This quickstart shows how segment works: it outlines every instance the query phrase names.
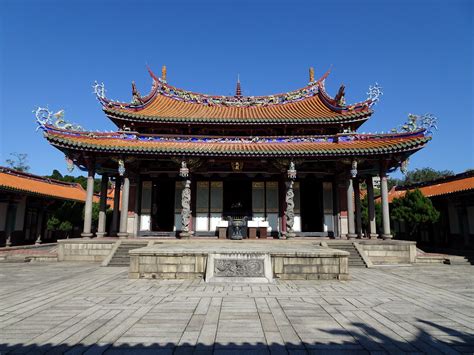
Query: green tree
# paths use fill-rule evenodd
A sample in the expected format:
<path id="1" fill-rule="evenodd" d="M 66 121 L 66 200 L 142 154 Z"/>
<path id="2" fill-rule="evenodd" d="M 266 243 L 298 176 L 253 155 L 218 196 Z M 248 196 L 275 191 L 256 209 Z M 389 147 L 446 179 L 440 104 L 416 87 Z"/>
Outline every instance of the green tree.
<path id="1" fill-rule="evenodd" d="M 54 169 L 51 175 L 45 177 L 61 181 L 80 184 L 84 189 L 87 189 L 87 178 L 83 176 L 79 176 L 75 177 L 70 175 L 65 175 L 63 176 L 58 170 Z M 99 179 L 95 179 L 94 182 L 94 193 L 99 193 L 100 191 L 101 180 Z"/>
<path id="2" fill-rule="evenodd" d="M 416 169 L 407 173 L 405 178 L 403 182 L 405 186 L 406 185 L 423 182 L 431 181 L 436 179 L 454 175 L 454 172 L 449 170 L 443 170 L 439 171 L 428 167 L 427 168 Z"/>
<path id="3" fill-rule="evenodd" d="M 30 166 L 28 164 L 28 155 L 24 153 L 19 153 L 13 152 L 15 153 L 10 153 L 11 158 L 7 159 L 6 160 L 7 167 L 16 170 L 23 172 L 27 172 L 30 170 Z"/>
<path id="4" fill-rule="evenodd" d="M 412 191 L 407 191 L 404 197 L 394 199 L 391 205 L 391 215 L 394 220 L 405 222 L 410 236 L 414 236 L 420 231 L 420 227 L 437 222 L 440 216 L 440 214 L 434 207 L 430 199 L 424 196 L 418 188 Z"/>

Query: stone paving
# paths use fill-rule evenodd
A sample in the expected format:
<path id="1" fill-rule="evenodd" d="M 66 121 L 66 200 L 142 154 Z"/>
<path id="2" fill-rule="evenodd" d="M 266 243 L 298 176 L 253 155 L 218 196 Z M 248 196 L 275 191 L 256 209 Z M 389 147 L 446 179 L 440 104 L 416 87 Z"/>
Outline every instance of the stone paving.
<path id="1" fill-rule="evenodd" d="M 392 267 L 351 270 L 352 280 L 346 281 L 279 281 L 274 284 L 256 285 L 205 284 L 201 281 L 173 280 L 167 281 L 127 279 L 127 268 L 106 268 L 93 264 L 65 263 L 0 263 L 0 351 L 1 355 L 22 353 L 39 354 L 143 354 L 229 354 L 233 353 L 260 354 L 429 353 L 474 353 L 474 268 L 467 266 L 452 266 Z"/>

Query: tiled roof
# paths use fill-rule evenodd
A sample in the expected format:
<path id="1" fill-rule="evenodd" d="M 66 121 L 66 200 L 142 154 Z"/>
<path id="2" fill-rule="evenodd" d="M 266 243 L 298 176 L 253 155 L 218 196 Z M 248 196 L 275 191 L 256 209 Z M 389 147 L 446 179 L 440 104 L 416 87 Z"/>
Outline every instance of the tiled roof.
<path id="1" fill-rule="evenodd" d="M 47 197 L 84 202 L 86 198 L 86 192 L 80 184 L 63 182 L 17 171 L 10 169 L 0 167 L 0 190 L 5 190 Z"/>
<path id="2" fill-rule="evenodd" d="M 85 151 L 113 152 L 118 153 L 124 152 L 136 154 L 171 155 L 216 156 L 235 156 L 260 157 L 273 156 L 277 157 L 310 156 L 336 156 L 371 155 L 402 152 L 411 152 L 420 149 L 429 141 L 430 137 L 425 136 L 423 131 L 407 134 L 357 135 L 350 135 L 338 136 L 337 140 L 333 137 L 265 137 L 254 138 L 248 137 L 187 137 L 183 136 L 171 137 L 114 133 L 72 132 L 55 129 L 48 126 L 45 129 L 45 134 L 50 143 L 57 147 Z"/>
<path id="3" fill-rule="evenodd" d="M 83 202 L 86 200 L 86 192 L 80 184 L 64 182 L 27 173 L 21 172 L 11 169 L 3 167 L 0 167 L 0 190 L 4 190 L 23 193 L 40 196 Z M 108 190 L 107 197 L 107 204 L 111 208 L 113 208 L 114 197 L 114 188 Z M 99 194 L 94 194 L 93 199 L 94 203 L 99 203 L 100 199 Z"/>
<path id="4" fill-rule="evenodd" d="M 310 83 L 306 87 L 287 93 L 263 96 L 214 96 L 196 93 L 177 88 L 158 78 L 150 71 L 153 81 L 152 91 L 146 96 L 139 98 L 139 102 L 130 103 L 116 102 L 108 99 L 103 96 L 98 96 L 99 101 L 103 104 L 105 113 L 112 119 L 145 122 L 182 123 L 230 124 L 278 124 L 301 123 L 321 124 L 363 122 L 374 112 L 370 108 L 372 101 L 369 99 L 363 102 L 351 105 L 341 105 L 325 91 L 325 80 L 329 73 L 324 74 L 318 81 Z"/>
<path id="5" fill-rule="evenodd" d="M 347 110 L 338 112 L 329 108 L 317 95 L 294 102 L 285 104 L 267 106 L 243 107 L 212 106 L 181 101 L 158 94 L 150 102 L 141 109 L 133 110 L 125 108 L 112 108 L 104 107 L 104 111 L 112 118 L 145 122 L 153 121 L 157 122 L 176 123 L 190 122 L 197 123 L 222 124 L 222 123 L 235 124 L 243 123 L 250 124 L 273 124 L 304 123 L 323 124 L 332 123 L 365 121 L 373 112 L 367 107 L 361 110 Z"/>
<path id="6" fill-rule="evenodd" d="M 431 197 L 445 195 L 460 192 L 472 190 L 474 191 L 474 174 L 469 174 L 472 176 L 468 176 L 459 178 L 454 177 L 450 177 L 448 181 L 435 181 L 431 184 L 428 183 L 423 186 L 419 186 L 418 188 L 422 193 L 425 197 Z M 396 198 L 400 198 L 405 195 L 407 190 L 412 190 L 416 187 L 408 188 L 395 186 L 390 190 L 389 195 L 389 202 L 391 202 Z"/>

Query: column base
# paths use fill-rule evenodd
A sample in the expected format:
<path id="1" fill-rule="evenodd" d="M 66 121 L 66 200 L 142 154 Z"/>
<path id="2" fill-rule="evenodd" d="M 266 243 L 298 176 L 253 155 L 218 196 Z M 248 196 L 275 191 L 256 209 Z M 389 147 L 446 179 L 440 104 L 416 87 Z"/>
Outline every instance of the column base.
<path id="1" fill-rule="evenodd" d="M 179 233 L 179 239 L 190 239 L 192 237 L 193 233 L 192 231 L 190 232 L 183 232 Z"/>
<path id="2" fill-rule="evenodd" d="M 369 235 L 370 239 L 378 239 L 379 235 L 377 234 L 371 234 Z"/>
<path id="3" fill-rule="evenodd" d="M 292 239 L 296 237 L 296 234 L 293 232 L 287 232 L 285 235 L 286 239 Z"/>
<path id="4" fill-rule="evenodd" d="M 126 239 L 128 237 L 128 233 L 126 232 L 120 232 L 118 234 L 117 232 L 117 236 L 120 238 L 118 239 Z"/>
<path id="5" fill-rule="evenodd" d="M 93 237 L 93 233 L 81 233 L 81 237 L 85 239 L 89 239 Z"/>
<path id="6" fill-rule="evenodd" d="M 96 234 L 97 238 L 102 238 L 106 236 L 108 234 L 105 232 L 97 232 Z"/>
<path id="7" fill-rule="evenodd" d="M 356 239 L 358 237 L 357 234 L 354 234 L 350 233 L 352 234 L 347 234 L 347 239 Z"/>
<path id="8" fill-rule="evenodd" d="M 390 234 L 381 234 L 381 238 L 385 240 L 388 240 L 393 238 L 394 237 Z"/>

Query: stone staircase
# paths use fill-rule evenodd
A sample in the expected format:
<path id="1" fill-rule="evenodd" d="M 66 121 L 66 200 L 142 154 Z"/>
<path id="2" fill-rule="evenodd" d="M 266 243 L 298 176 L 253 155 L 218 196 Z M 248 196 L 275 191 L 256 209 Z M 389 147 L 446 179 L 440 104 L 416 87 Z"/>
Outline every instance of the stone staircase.
<path id="1" fill-rule="evenodd" d="M 350 253 L 348 260 L 348 262 L 349 268 L 354 267 L 358 267 L 362 268 L 367 267 L 367 266 L 363 259 L 354 245 L 353 242 L 349 241 L 342 241 L 344 242 L 339 241 L 331 243 L 329 240 L 327 243 L 329 248 L 345 251 Z"/>
<path id="2" fill-rule="evenodd" d="M 106 266 L 129 266 L 130 260 L 129 251 L 135 249 L 141 248 L 147 246 L 148 242 L 146 241 L 135 241 L 123 240 L 115 251 L 112 257 Z"/>
<path id="3" fill-rule="evenodd" d="M 448 258 L 450 266 L 451 265 L 459 265 L 470 266 L 474 265 L 474 255 L 470 254 L 466 254 L 468 255 L 458 256 L 449 256 Z"/>

